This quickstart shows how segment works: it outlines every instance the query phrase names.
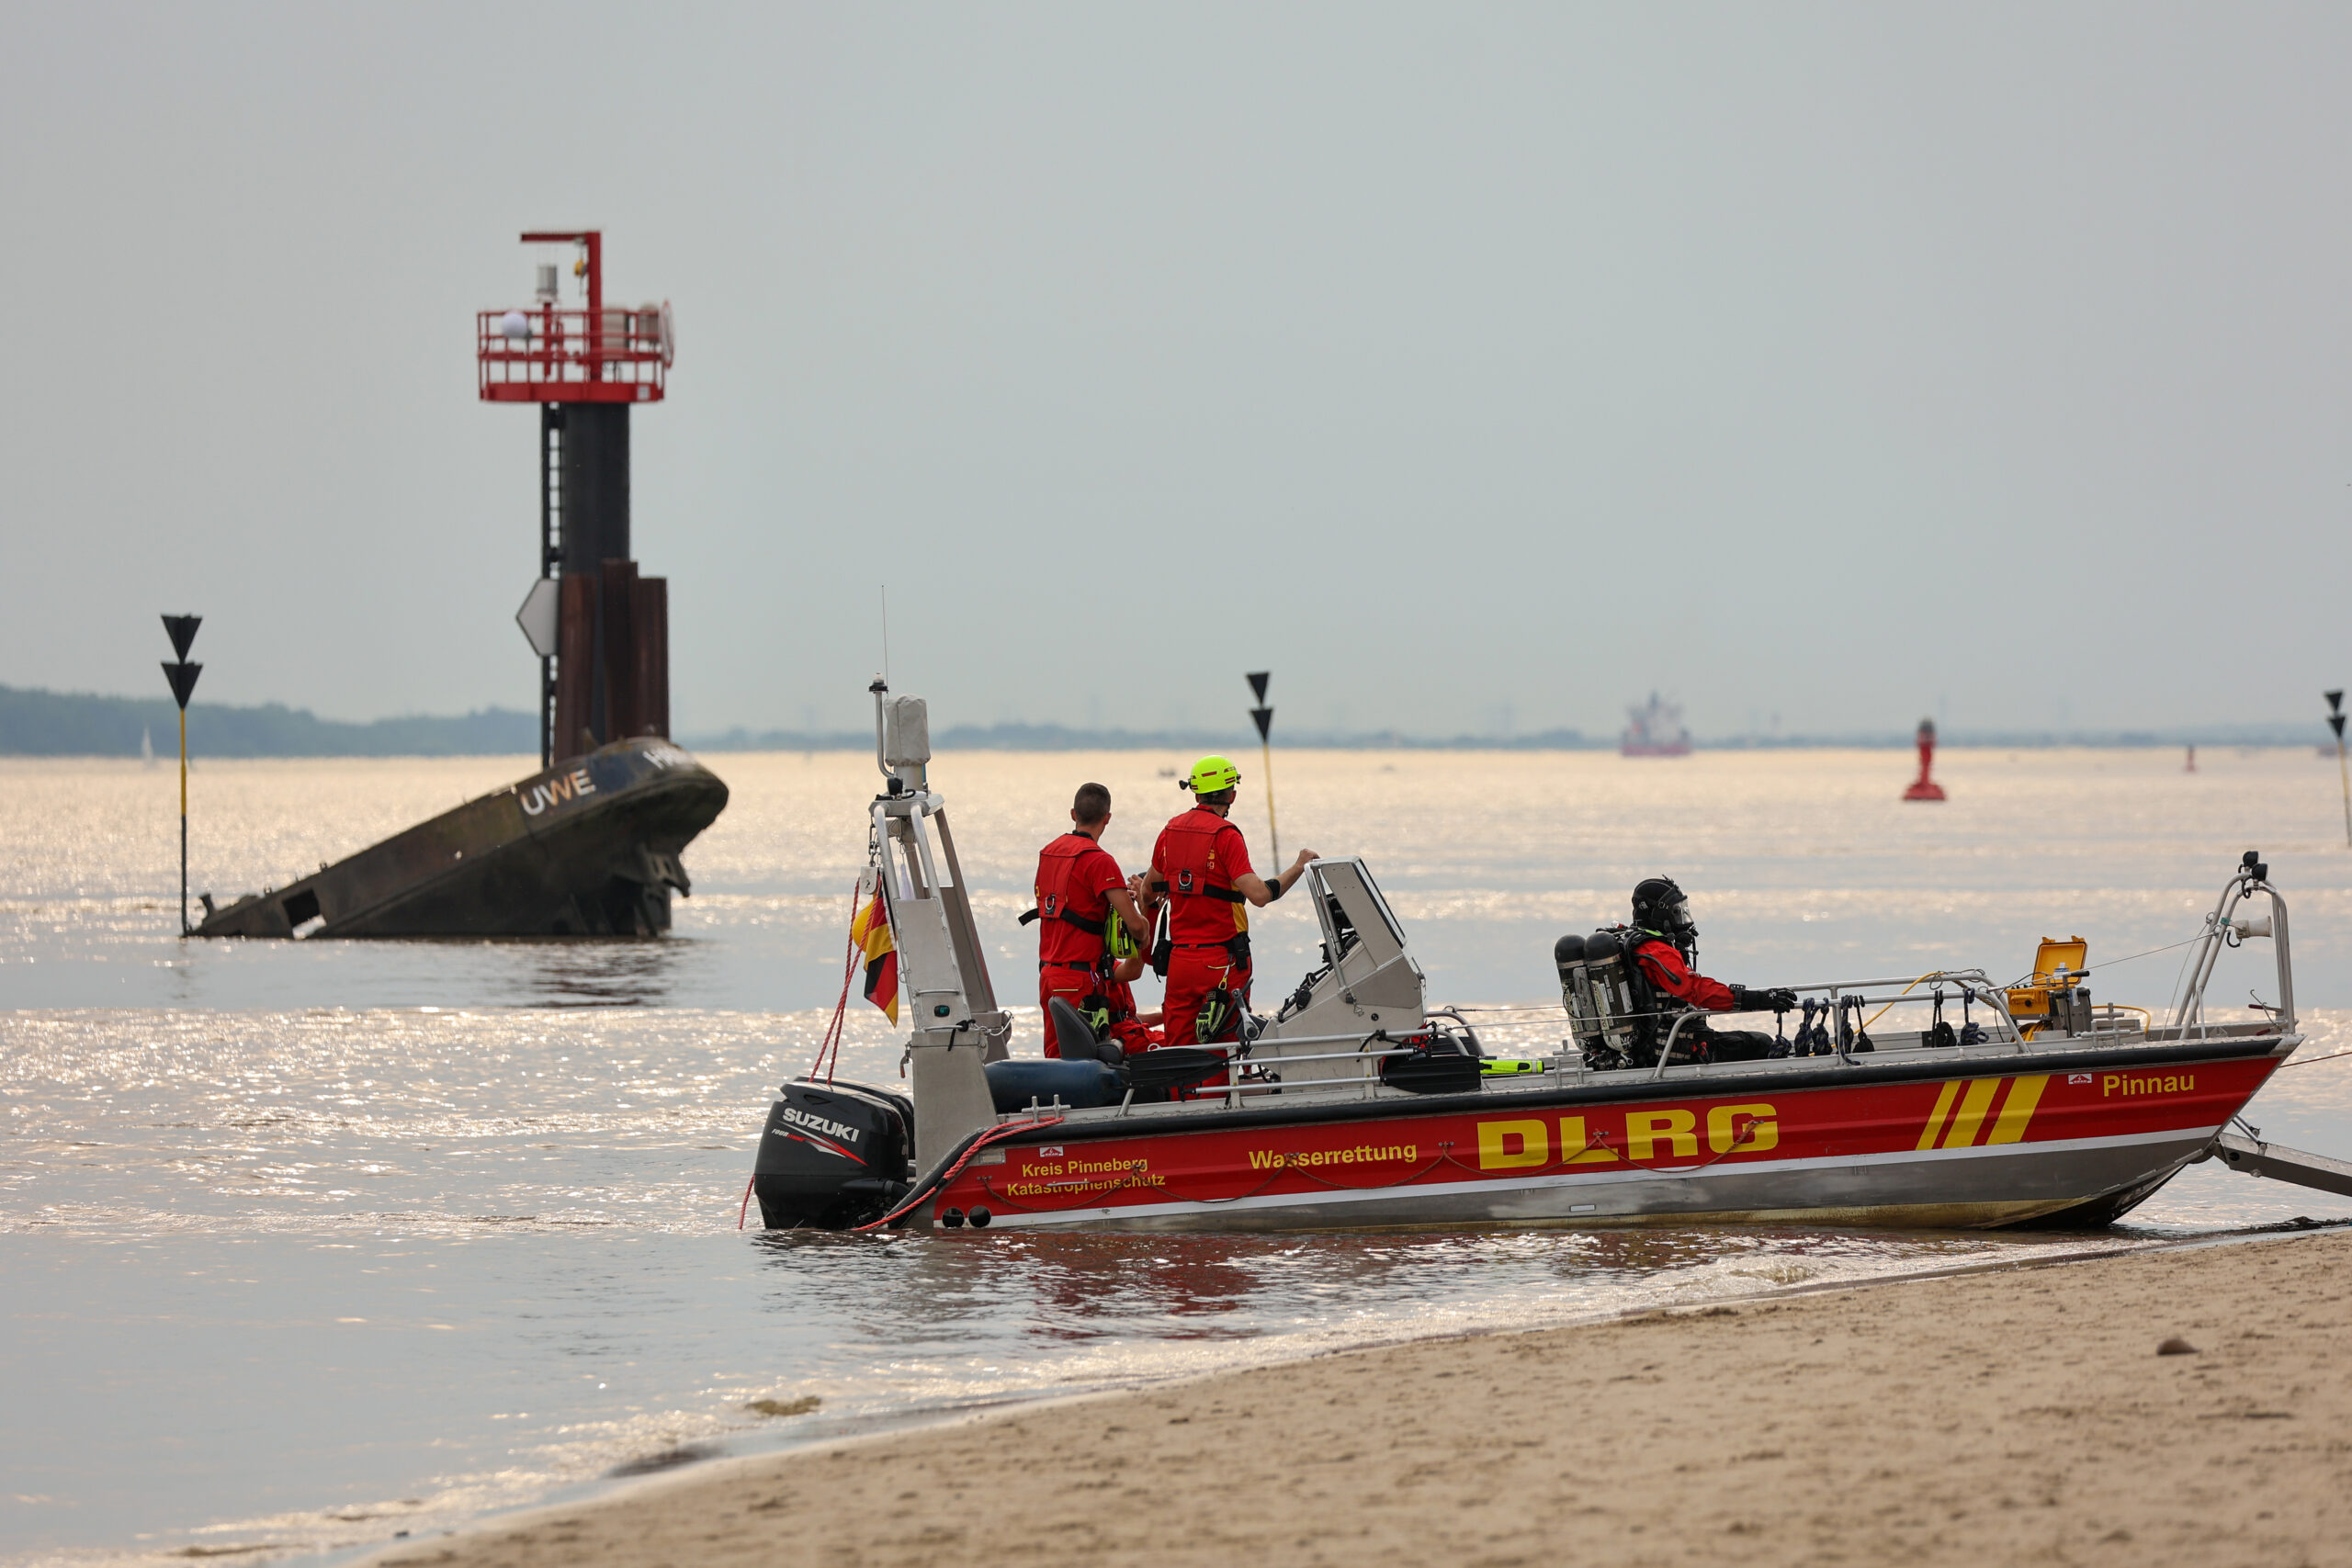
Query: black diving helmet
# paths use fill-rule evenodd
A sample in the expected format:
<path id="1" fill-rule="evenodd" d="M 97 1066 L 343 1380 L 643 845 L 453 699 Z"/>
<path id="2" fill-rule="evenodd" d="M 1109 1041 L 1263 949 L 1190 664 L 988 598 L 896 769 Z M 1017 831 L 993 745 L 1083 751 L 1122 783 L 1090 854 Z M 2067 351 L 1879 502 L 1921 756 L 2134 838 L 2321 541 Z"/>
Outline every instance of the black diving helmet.
<path id="1" fill-rule="evenodd" d="M 1642 881 L 1632 892 L 1632 924 L 1637 928 L 1662 937 L 1688 957 L 1695 949 L 1697 931 L 1685 894 L 1670 878 L 1656 877 Z"/>

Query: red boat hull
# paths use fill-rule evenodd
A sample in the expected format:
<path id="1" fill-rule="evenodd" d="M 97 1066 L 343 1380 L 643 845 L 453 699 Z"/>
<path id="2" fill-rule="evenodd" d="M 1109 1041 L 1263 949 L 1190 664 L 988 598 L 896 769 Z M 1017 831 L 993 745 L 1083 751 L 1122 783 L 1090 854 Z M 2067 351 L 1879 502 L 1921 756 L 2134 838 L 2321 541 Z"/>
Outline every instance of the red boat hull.
<path id="1" fill-rule="evenodd" d="M 926 1208 L 996 1225 L 1237 1230 L 1479 1224 L 1572 1225 L 1746 1221 L 1974 1228 L 2053 1222 L 2105 1223 L 2140 1201 L 2205 1149 L 2273 1071 L 2290 1043 L 2276 1036 L 2123 1052 L 2050 1052 L 1997 1059 L 1905 1055 L 1853 1065 L 1770 1064 L 1770 1070 L 1668 1083 L 1605 1082 L 1405 1100 L 1255 1101 L 1235 1110 L 1148 1106 L 1120 1117 L 1093 1112 L 1020 1134 L 978 1153 Z"/>

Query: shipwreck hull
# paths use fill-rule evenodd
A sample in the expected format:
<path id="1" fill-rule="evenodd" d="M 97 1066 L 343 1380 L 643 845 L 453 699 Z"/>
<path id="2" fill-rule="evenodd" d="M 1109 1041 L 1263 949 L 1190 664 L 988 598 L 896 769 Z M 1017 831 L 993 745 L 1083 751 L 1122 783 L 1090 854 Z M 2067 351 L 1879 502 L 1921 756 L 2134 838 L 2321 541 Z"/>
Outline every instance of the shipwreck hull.
<path id="1" fill-rule="evenodd" d="M 1279 1097 L 1231 1111 L 1184 1105 L 1075 1114 L 984 1148 L 927 1206 L 928 1217 L 984 1215 L 989 1227 L 1238 1231 L 1461 1225 L 1628 1225 L 1722 1222 L 1956 1228 L 2104 1224 L 2143 1201 L 2203 1152 L 2295 1043 L 2277 1034 L 2108 1052 L 2071 1049 L 1962 1061 L 1946 1051 L 1827 1070 L 1782 1062 L 1710 1073 L 1702 1079 L 1431 1096 L 1417 1104 L 1392 1096 L 1284 1109 Z"/>
<path id="2" fill-rule="evenodd" d="M 728 802 L 728 787 L 695 758 L 664 739 L 624 740 L 576 757 L 441 815 L 288 886 L 244 897 L 209 915 L 194 934 L 210 937 L 349 937 L 649 935 L 670 928 L 670 896 L 691 890 L 680 854 Z"/>

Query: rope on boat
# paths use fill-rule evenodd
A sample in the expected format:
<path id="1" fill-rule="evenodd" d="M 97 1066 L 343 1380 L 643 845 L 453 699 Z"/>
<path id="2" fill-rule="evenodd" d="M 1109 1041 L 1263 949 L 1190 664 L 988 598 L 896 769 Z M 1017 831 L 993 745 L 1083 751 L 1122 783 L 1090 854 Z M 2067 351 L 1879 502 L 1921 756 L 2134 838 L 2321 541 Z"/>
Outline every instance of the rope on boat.
<path id="1" fill-rule="evenodd" d="M 829 1087 L 832 1081 L 845 1024 L 846 1000 L 854 974 L 857 947 L 854 935 L 845 933 L 844 976 L 835 1010 L 812 1063 L 808 1077 L 812 1082 L 821 1073 Z M 863 879 L 854 886 L 850 905 L 850 930 L 854 931 Z"/>
<path id="2" fill-rule="evenodd" d="M 1222 1197 L 1189 1197 L 1170 1188 L 1155 1188 L 1180 1201 L 1206 1205 L 1229 1204 L 1261 1193 L 1283 1174 L 1294 1173 L 1329 1189 L 1341 1191 L 1375 1191 L 1418 1183 L 1441 1166 L 1449 1164 L 1476 1177 L 1491 1177 L 1494 1173 L 1466 1164 L 1453 1155 L 1453 1141 L 1439 1143 L 1437 1157 L 1418 1169 L 1387 1180 L 1358 1184 L 1337 1182 L 1286 1158 L 1275 1164 L 1256 1185 L 1242 1192 Z M 985 1174 L 978 1178 L 979 1186 L 994 1200 L 1025 1213 L 1045 1214 L 1106 1206 L 1099 1201 L 1131 1188 L 1146 1186 L 1131 1169 L 1125 1178 L 1102 1188 L 1090 1188 L 1078 1193 L 1080 1201 L 1052 1208 L 1025 1203 L 995 1188 Z M 1660 1174 L 1687 1174 L 1706 1168 L 1751 1145 L 1757 1119 L 1750 1117 L 1739 1131 L 1731 1145 L 1693 1165 L 1675 1167 L 1633 1160 L 1629 1154 L 1610 1151 L 1631 1166 Z M 1563 1146 L 1559 1154 L 1541 1166 L 1517 1173 L 1524 1177 L 1544 1176 L 1596 1148 L 1611 1150 L 1606 1134 L 1595 1134 L 1573 1153 Z M 953 1182 L 954 1171 L 940 1185 Z"/>
<path id="3" fill-rule="evenodd" d="M 1135 1187 L 1148 1185 L 1136 1179 L 1132 1168 L 1126 1177 L 1102 1189 L 1080 1189 L 1075 1191 L 1080 1201 L 1050 1209 L 1025 1203 L 993 1187 L 986 1174 L 978 1178 L 980 1187 L 993 1199 L 1027 1213 L 1045 1213 L 1073 1212 L 1084 1208 L 1103 1206 L 1095 1200 Z M 1276 1167 L 1254 1187 L 1246 1191 L 1225 1198 L 1192 1198 L 1184 1201 L 1206 1204 L 1221 1204 L 1238 1201 L 1263 1191 L 1282 1173 L 1283 1168 Z"/>
<path id="4" fill-rule="evenodd" d="M 2111 967 L 2144 957 L 2202 942 L 2208 933 L 2200 931 L 2197 936 L 2118 959 L 2105 960 L 2096 964 L 2086 964 L 2081 973 L 2087 973 L 2106 967 Z"/>
<path id="5" fill-rule="evenodd" d="M 867 1224 L 853 1227 L 853 1233 L 865 1233 L 889 1225 L 954 1182 L 972 1158 L 985 1147 L 1022 1133 L 1036 1131 L 1060 1124 L 1065 1118 L 1054 1116 L 1005 1124 L 970 1135 L 951 1165 L 937 1178 L 921 1183 L 891 1212 Z"/>
<path id="6" fill-rule="evenodd" d="M 2352 1049 L 2347 1049 L 2305 1059 L 2283 1064 L 2278 1070 L 2313 1065 L 2326 1061 L 2352 1057 Z"/>

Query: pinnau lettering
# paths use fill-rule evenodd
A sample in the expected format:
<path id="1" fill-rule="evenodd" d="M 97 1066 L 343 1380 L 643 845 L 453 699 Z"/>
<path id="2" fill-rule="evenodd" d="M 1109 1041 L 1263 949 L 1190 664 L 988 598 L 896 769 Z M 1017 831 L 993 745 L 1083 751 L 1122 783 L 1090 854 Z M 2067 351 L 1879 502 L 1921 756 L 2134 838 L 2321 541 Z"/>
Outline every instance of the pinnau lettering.
<path id="1" fill-rule="evenodd" d="M 2105 1074 L 2101 1079 L 2101 1098 L 2193 1091 L 2195 1085 L 2195 1074 L 2151 1075 Z"/>

